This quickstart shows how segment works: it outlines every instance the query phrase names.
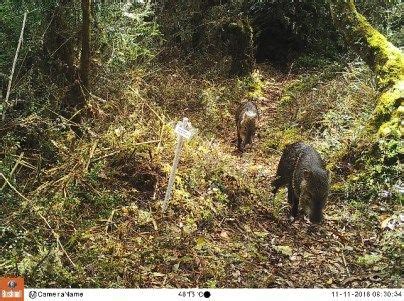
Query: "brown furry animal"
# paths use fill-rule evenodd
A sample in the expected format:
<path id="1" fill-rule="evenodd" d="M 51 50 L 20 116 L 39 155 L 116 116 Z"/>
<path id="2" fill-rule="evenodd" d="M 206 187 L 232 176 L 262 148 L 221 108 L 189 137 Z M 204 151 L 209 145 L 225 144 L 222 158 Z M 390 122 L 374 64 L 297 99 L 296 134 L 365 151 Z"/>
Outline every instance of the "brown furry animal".
<path id="1" fill-rule="evenodd" d="M 244 103 L 240 104 L 236 112 L 236 116 L 237 138 L 237 144 L 239 151 L 243 151 L 246 145 L 252 143 L 252 138 L 254 137 L 256 130 L 256 125 L 258 117 L 258 108 L 253 102 L 249 101 Z"/>
<path id="2" fill-rule="evenodd" d="M 291 205 L 291 213 L 294 218 L 298 215 L 298 207 L 300 202 L 306 214 L 308 214 L 310 221 L 314 223 L 321 223 L 323 215 L 322 212 L 328 196 L 329 188 L 329 173 L 325 167 L 325 163 L 318 152 L 312 147 L 302 142 L 297 142 L 286 146 L 281 157 L 277 170 L 276 178 L 272 183 L 274 195 L 281 186 L 288 185 L 288 200 Z"/>

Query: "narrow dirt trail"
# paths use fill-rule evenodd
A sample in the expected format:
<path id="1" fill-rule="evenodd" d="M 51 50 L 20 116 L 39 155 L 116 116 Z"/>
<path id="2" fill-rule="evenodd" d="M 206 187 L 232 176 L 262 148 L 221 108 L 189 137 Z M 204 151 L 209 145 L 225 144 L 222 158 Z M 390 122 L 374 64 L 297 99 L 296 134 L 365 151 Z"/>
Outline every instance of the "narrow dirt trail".
<path id="1" fill-rule="evenodd" d="M 219 146 L 222 151 L 229 155 L 236 169 L 240 170 L 242 174 L 253 182 L 258 195 L 252 196 L 257 199 L 254 210 L 255 217 L 241 222 L 236 228 L 224 225 L 223 229 L 241 237 L 249 237 L 244 233 L 246 228 L 265 232 L 265 239 L 256 239 L 255 245 L 264 260 L 254 263 L 254 267 L 250 266 L 251 270 L 255 269 L 254 273 L 269 275 L 267 281 L 267 287 L 384 287 L 383 272 L 379 270 L 370 270 L 365 266 L 357 265 L 357 258 L 375 249 L 376 243 L 380 238 L 380 232 L 374 222 L 367 221 L 367 227 L 360 223 L 351 222 L 352 216 L 359 213 L 348 204 L 337 200 L 336 195 L 330 195 L 325 213 L 325 221 L 318 227 L 307 222 L 301 214 L 298 219 L 292 222 L 288 218 L 289 207 L 287 203 L 285 191 L 277 198 L 283 198 L 280 205 L 274 206 L 274 196 L 269 193 L 270 181 L 276 173 L 277 164 L 281 153 L 274 150 L 269 151 L 265 149 L 266 138 L 264 128 L 268 131 L 268 127 L 274 124 L 274 115 L 282 86 L 287 83 L 287 79 L 281 81 L 277 79 L 265 92 L 265 96 L 256 101 L 260 111 L 259 127 L 257 136 L 250 147 L 242 154 L 237 151 L 235 139 L 236 135 L 235 126 L 227 126 L 228 131 L 219 138 Z M 252 271 L 247 272 L 247 268 L 245 277 L 251 277 Z M 369 227 L 369 223 L 376 227 Z"/>
<path id="2" fill-rule="evenodd" d="M 248 145 L 243 153 L 239 152 L 236 145 L 236 128 L 235 119 L 234 117 L 230 126 L 224 127 L 224 132 L 218 138 L 221 149 L 226 153 L 232 156 L 236 165 L 242 170 L 256 171 L 260 174 L 268 179 L 275 174 L 278 161 L 281 153 L 273 149 L 269 155 L 265 145 L 266 139 L 265 135 L 267 128 L 271 126 L 275 121 L 276 106 L 283 87 L 288 81 L 283 80 L 280 74 L 276 74 L 263 70 L 264 78 L 271 80 L 269 86 L 265 88 L 264 95 L 254 101 L 259 109 L 259 117 L 256 135 L 254 138 L 252 145 Z"/>
<path id="3" fill-rule="evenodd" d="M 281 152 L 268 148 L 271 131 L 280 131 L 282 125 L 275 115 L 282 88 L 291 79 L 263 72 L 264 78 L 268 83 L 257 103 L 260 111 L 259 130 L 253 143 L 242 155 L 236 150 L 236 134 L 234 117 L 230 115 L 232 102 L 223 101 L 221 120 L 206 118 L 207 111 L 196 108 L 186 113 L 200 133 L 184 150 L 183 160 L 177 175 L 181 180 L 176 182 L 176 196 L 172 198 L 168 212 L 162 213 L 157 200 L 164 198 L 166 179 L 161 171 L 161 181 L 153 196 L 149 191 L 142 193 L 134 190 L 131 180 L 138 171 L 138 166 L 130 162 L 116 161 L 125 168 L 103 176 L 104 186 L 124 196 L 122 204 L 114 207 L 102 221 L 98 213 L 85 218 L 98 220 L 89 228 L 83 228 L 83 236 L 76 250 L 68 249 L 74 261 L 84 266 L 87 287 L 96 276 L 100 284 L 109 285 L 111 281 L 122 287 L 261 287 L 385 287 L 393 283 L 389 269 L 369 267 L 357 263 L 357 257 L 379 251 L 382 231 L 371 210 L 367 211 L 362 207 L 355 207 L 344 200 L 343 196 L 331 194 L 325 212 L 325 221 L 318 227 L 305 221 L 302 216 L 292 222 L 288 218 L 289 207 L 284 189 L 275 198 L 270 191 L 270 182 L 275 174 Z M 216 84 L 212 99 L 216 100 L 221 88 L 234 88 L 234 82 Z M 71 227 L 76 221 L 76 215 L 72 215 L 66 226 Z M 170 148 L 168 157 L 163 160 L 171 165 L 173 153 Z M 123 179 L 115 176 L 121 171 L 129 177 Z M 201 93 L 210 86 L 199 86 Z M 180 104 L 187 105 L 184 99 Z"/>

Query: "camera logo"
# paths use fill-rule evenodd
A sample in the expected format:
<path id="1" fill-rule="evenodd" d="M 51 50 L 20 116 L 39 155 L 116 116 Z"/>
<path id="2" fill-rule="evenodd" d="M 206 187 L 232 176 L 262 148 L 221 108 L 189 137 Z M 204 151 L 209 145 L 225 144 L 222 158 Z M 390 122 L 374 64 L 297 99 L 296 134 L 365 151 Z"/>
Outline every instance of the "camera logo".
<path id="1" fill-rule="evenodd" d="M 8 287 L 12 289 L 14 289 L 17 285 L 16 281 L 14 280 L 10 280 L 8 283 Z"/>
<path id="2" fill-rule="evenodd" d="M 24 279 L 21 277 L 15 277 L 11 276 L 9 277 L 0 277 L 0 300 L 9 301 L 23 301 L 24 299 Z"/>
<path id="3" fill-rule="evenodd" d="M 29 292 L 29 296 L 31 299 L 35 299 L 37 296 L 37 292 L 35 291 L 31 291 Z"/>

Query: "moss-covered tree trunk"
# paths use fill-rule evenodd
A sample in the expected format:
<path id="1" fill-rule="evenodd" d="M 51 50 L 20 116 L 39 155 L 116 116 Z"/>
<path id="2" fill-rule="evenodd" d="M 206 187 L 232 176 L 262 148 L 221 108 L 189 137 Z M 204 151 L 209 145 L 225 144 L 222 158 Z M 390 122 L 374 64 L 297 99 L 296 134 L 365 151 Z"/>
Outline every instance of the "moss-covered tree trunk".
<path id="1" fill-rule="evenodd" d="M 345 38 L 347 42 L 361 57 L 375 73 L 379 89 L 382 92 L 377 103 L 371 125 L 372 130 L 377 131 L 379 137 L 393 137 L 397 139 L 402 139 L 404 129 L 402 123 L 404 108 L 404 54 L 386 39 L 383 35 L 370 25 L 364 16 L 359 13 L 356 9 L 354 0 L 331 0 L 330 6 L 334 22 Z"/>

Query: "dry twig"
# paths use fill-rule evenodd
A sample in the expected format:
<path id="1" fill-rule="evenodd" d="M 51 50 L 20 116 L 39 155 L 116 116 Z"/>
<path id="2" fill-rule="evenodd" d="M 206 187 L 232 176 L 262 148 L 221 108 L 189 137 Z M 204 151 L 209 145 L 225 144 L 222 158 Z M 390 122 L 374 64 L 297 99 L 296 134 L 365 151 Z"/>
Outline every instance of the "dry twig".
<path id="1" fill-rule="evenodd" d="M 24 154 L 24 152 L 22 152 L 18 158 L 16 162 L 9 175 L 11 178 L 14 173 L 16 169 L 21 162 L 22 158 Z M 3 190 L 6 185 L 6 182 L 4 182 L 3 186 L 2 184 L 1 190 Z"/>
<path id="2" fill-rule="evenodd" d="M 2 117 L 2 121 L 5 121 L 6 115 L 6 111 L 8 106 L 8 102 L 10 94 L 12 81 L 16 65 L 19 52 L 23 39 L 23 35 L 27 17 L 27 12 L 25 12 L 24 15 L 23 22 L 19 39 L 14 59 L 11 72 L 9 79 L 8 88 L 7 87 L 6 97 L 4 101 L 4 104 Z"/>
<path id="3" fill-rule="evenodd" d="M 343 263 L 345 267 L 348 277 L 350 277 L 351 276 L 350 271 L 347 265 L 346 259 L 345 258 L 343 248 L 344 250 L 344 245 L 338 241 L 335 241 L 340 245 L 341 249 L 341 252 Z"/>
<path id="4" fill-rule="evenodd" d="M 117 210 L 118 209 L 113 209 L 115 210 L 112 210 L 111 214 L 108 219 L 106 225 L 105 229 L 105 233 L 108 233 L 109 226 L 113 224 L 112 219 L 113 221 L 113 217 L 115 213 Z"/>
<path id="5" fill-rule="evenodd" d="M 58 233 L 56 233 L 47 220 L 39 211 L 34 205 L 32 201 L 26 197 L 16 189 L 2 173 L 0 173 L 0 176 L 4 179 L 6 184 L 18 195 L 23 199 L 28 202 L 35 213 L 43 220 L 46 225 L 51 231 L 57 243 L 67 258 L 71 265 L 75 268 L 76 268 L 76 266 L 66 251 L 64 247 L 60 241 L 60 237 Z"/>
<path id="6" fill-rule="evenodd" d="M 91 160 L 93 157 L 98 144 L 98 140 L 96 140 L 91 149 L 89 155 L 89 157 L 84 169 L 84 172 L 88 172 L 88 169 L 90 165 L 91 161 Z"/>

